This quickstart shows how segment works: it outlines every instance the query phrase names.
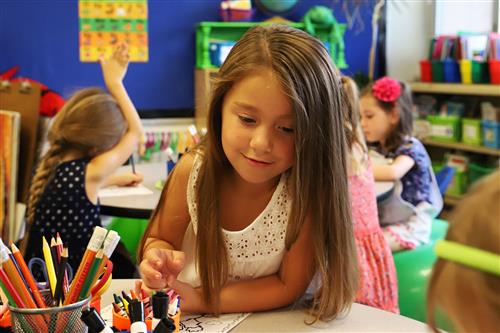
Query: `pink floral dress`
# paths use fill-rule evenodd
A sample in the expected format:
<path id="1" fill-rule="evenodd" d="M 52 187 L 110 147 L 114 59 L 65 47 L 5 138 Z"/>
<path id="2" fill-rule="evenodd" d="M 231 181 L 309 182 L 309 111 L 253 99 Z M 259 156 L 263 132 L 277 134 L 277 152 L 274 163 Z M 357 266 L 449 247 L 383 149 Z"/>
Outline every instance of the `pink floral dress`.
<path id="1" fill-rule="evenodd" d="M 356 302 L 399 314 L 398 300 L 397 277 L 392 253 L 385 239 L 379 224 L 376 200 L 375 184 L 371 164 L 367 163 L 368 167 L 357 175 L 349 175 L 352 213 L 354 224 L 355 241 L 357 247 L 360 277 L 360 287 L 356 296 Z"/>

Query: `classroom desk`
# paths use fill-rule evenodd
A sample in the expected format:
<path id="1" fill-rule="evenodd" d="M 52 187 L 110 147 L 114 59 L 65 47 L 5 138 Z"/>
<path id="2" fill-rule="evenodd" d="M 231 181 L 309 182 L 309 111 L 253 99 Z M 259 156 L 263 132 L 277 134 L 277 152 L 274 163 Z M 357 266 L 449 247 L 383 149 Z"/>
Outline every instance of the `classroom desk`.
<path id="1" fill-rule="evenodd" d="M 424 323 L 402 316 L 370 307 L 355 303 L 349 313 L 341 318 L 327 323 L 320 322 L 310 326 L 303 323 L 307 318 L 302 310 L 295 310 L 283 309 L 252 314 L 232 330 L 231 333 L 244 332 L 320 332 L 324 333 L 333 332 L 431 332 Z M 102 296 L 102 306 L 106 306 L 112 302 L 112 294 L 133 288 L 134 284 L 134 279 L 125 279 L 123 280 L 113 280 L 108 290 Z"/>
<path id="2" fill-rule="evenodd" d="M 166 163 L 160 163 L 136 164 L 136 170 L 144 175 L 143 185 L 153 191 L 153 194 L 149 195 L 124 196 L 116 197 L 109 197 L 100 199 L 101 207 L 101 214 L 105 215 L 123 217 L 148 219 L 152 211 L 156 206 L 162 192 L 154 186 L 158 180 L 166 178 Z M 379 202 L 387 197 L 391 194 L 394 187 L 394 182 L 376 182 L 377 201 Z M 118 173 L 131 170 L 131 166 L 123 166 L 116 172 Z"/>
<path id="3" fill-rule="evenodd" d="M 162 191 L 155 187 L 155 183 L 161 179 L 166 179 L 166 163 L 147 163 L 145 164 L 135 164 L 136 171 L 141 172 L 144 178 L 143 185 L 152 191 L 153 193 L 149 195 L 121 196 L 119 197 L 109 197 L 100 199 L 101 209 L 101 214 L 112 216 L 134 218 L 148 219 L 159 200 Z M 131 165 L 119 167 L 118 173 L 131 171 Z"/>

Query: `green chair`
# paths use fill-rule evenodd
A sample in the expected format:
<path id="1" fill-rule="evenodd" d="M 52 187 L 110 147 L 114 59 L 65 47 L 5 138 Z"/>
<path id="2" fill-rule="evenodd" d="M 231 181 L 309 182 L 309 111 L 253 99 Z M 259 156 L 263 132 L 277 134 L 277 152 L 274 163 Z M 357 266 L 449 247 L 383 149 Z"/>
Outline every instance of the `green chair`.
<path id="1" fill-rule="evenodd" d="M 432 226 L 431 241 L 427 244 L 418 247 L 414 249 L 397 252 L 393 254 L 398 278 L 398 294 L 400 311 L 401 315 L 409 317 L 422 322 L 426 322 L 426 303 L 427 285 L 429 280 L 433 265 L 436 260 L 436 256 L 433 249 L 436 241 L 445 237 L 448 226 L 448 222 L 443 220 L 435 219 Z M 438 326 L 450 330 L 451 326 L 443 315 L 437 316 Z"/>
<path id="2" fill-rule="evenodd" d="M 135 264 L 136 258 L 137 248 L 139 244 L 141 238 L 148 225 L 148 219 L 143 219 L 123 218 L 113 217 L 112 221 L 109 224 L 106 228 L 109 230 L 113 230 L 117 232 L 121 236 L 121 240 L 128 252 L 131 258 Z"/>

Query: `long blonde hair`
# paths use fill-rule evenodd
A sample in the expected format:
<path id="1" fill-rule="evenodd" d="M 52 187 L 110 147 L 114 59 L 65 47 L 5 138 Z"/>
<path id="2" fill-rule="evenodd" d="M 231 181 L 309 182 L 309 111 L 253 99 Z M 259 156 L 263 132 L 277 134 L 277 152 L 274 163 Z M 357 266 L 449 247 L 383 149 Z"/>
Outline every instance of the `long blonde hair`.
<path id="1" fill-rule="evenodd" d="M 438 306 L 447 313 L 454 323 L 468 332 L 485 332 L 496 331 L 500 326 L 500 276 L 498 276 L 442 259 L 438 259 L 434 266 L 428 289 L 427 317 L 429 325 L 437 332 L 434 314 L 434 310 Z M 498 219 L 500 215 L 500 170 L 480 181 L 466 196 L 459 204 L 450 217 L 450 226 L 446 238 L 448 240 L 500 255 L 500 225 Z"/>
<path id="2" fill-rule="evenodd" d="M 113 147 L 124 134 L 127 124 L 117 103 L 112 96 L 98 88 L 86 88 L 77 92 L 68 100 L 60 111 L 55 117 L 49 129 L 48 138 L 49 148 L 41 159 L 31 184 L 29 200 L 29 206 L 27 214 L 28 230 L 34 221 L 37 206 L 46 186 L 53 176 L 56 167 L 60 164 L 65 153 L 78 151 L 82 157 L 93 157 Z M 28 237 L 24 237 L 25 243 Z"/>
<path id="3" fill-rule="evenodd" d="M 221 138 L 223 99 L 236 82 L 259 69 L 271 69 L 281 82 L 284 91 L 290 99 L 295 116 L 295 162 L 290 173 L 293 202 L 285 240 L 286 249 L 290 249 L 297 237 L 307 215 L 313 222 L 313 244 L 315 255 L 315 262 L 322 286 L 314 296 L 311 312 L 319 319 L 333 319 L 352 304 L 358 286 L 357 261 L 351 218 L 347 179 L 346 157 L 349 151 L 344 130 L 346 106 L 339 73 L 332 63 L 330 56 L 321 42 L 302 31 L 281 25 L 252 27 L 233 47 L 213 83 L 208 119 L 208 130 L 200 149 L 203 153 L 197 183 L 198 231 L 196 235 L 196 261 L 202 287 L 204 301 L 212 306 L 213 312 L 218 313 L 220 291 L 227 280 L 228 270 L 228 256 L 220 223 L 219 200 L 219 181 L 232 167 L 223 151 Z M 149 227 L 142 238 L 141 249 L 149 233 Z M 159 211 L 158 206 L 152 219 Z"/>
<path id="4" fill-rule="evenodd" d="M 349 168 L 351 173 L 358 175 L 364 170 L 366 169 L 366 164 L 368 161 L 368 150 L 360 124 L 359 91 L 355 82 L 350 78 L 346 76 L 342 76 L 341 80 L 344 92 L 346 103 L 348 107 L 347 109 L 345 123 L 347 144 L 350 151 Z"/>

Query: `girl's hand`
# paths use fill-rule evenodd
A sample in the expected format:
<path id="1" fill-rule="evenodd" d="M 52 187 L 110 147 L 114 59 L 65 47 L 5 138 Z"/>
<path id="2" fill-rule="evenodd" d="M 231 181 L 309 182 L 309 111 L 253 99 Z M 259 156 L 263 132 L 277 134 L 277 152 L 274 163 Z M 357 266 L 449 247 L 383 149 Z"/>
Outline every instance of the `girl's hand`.
<path id="1" fill-rule="evenodd" d="M 124 172 L 126 173 L 122 173 L 115 176 L 115 185 L 120 186 L 136 186 L 143 182 L 143 175 L 140 173 Z"/>
<path id="2" fill-rule="evenodd" d="M 142 261 L 139 267 L 143 282 L 146 287 L 152 290 L 157 290 L 166 288 L 171 284 L 176 281 L 178 275 L 184 267 L 185 261 L 185 256 L 184 252 L 167 249 L 152 248 L 145 253 Z"/>
<path id="3" fill-rule="evenodd" d="M 101 65 L 102 70 L 105 83 L 107 87 L 111 90 L 111 87 L 122 84 L 124 78 L 128 68 L 129 60 L 128 48 L 127 44 L 122 43 L 118 45 L 113 54 L 109 59 L 100 58 L 99 61 Z"/>
<path id="4" fill-rule="evenodd" d="M 190 284 L 175 280 L 169 286 L 180 296 L 181 304 L 181 309 L 183 313 L 204 313 L 209 312 L 203 301 L 202 297 L 202 293 L 200 288 L 193 288 Z"/>

